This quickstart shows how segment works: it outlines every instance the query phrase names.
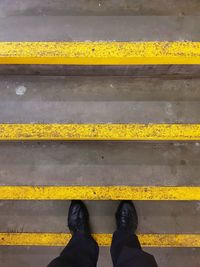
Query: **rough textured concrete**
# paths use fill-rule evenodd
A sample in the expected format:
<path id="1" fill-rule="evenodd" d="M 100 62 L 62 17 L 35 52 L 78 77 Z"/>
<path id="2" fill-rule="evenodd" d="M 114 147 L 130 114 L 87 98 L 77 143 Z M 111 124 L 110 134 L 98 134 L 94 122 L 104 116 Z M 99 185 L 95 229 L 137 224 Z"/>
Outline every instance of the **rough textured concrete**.
<path id="1" fill-rule="evenodd" d="M 80 77 L 72 78 L 55 77 L 53 78 L 43 77 L 39 78 L 33 77 L 1 77 L 0 85 L 2 89 L 0 103 L 0 121 L 3 123 L 28 123 L 32 122 L 39 123 L 105 123 L 109 122 L 118 123 L 199 123 L 200 117 L 197 115 L 200 110 L 198 99 L 199 86 L 200 80 L 190 81 L 166 81 L 156 80 L 136 81 L 130 78 L 106 78 L 101 78 L 85 79 Z M 170 96 L 168 96 L 175 86 L 173 102 L 169 102 Z M 187 101 L 187 95 L 194 98 L 192 102 Z M 180 99 L 181 97 L 185 101 L 176 101 L 175 98 Z M 187 94 L 190 87 L 191 94 Z M 152 90 L 155 86 L 157 90 Z M 160 81 L 161 87 L 158 86 Z M 151 101 L 147 101 L 149 97 Z"/>
<path id="2" fill-rule="evenodd" d="M 12 1 L 14 0 L 5 0 L 0 2 L 0 16 L 27 15 L 25 16 L 34 15 L 44 16 L 49 15 L 55 15 L 59 16 L 68 15 L 130 15 L 200 15 L 200 6 L 198 0 L 167 0 L 169 1 L 161 0 L 153 0 L 149 2 L 148 0 L 101 0 L 97 1 L 91 0 L 78 0 L 74 1 L 66 0 L 56 0 L 58 1 L 50 0 L 43 0 L 42 2 L 38 0 L 33 1 L 29 0 L 23 1 L 25 0 Z"/>
<path id="3" fill-rule="evenodd" d="M 54 184 L 59 185 L 83 185 L 161 185 L 199 185 L 199 173 L 200 169 L 199 158 L 200 151 L 199 142 L 191 143 L 148 143 L 142 142 L 138 143 L 134 142 L 62 142 L 64 143 L 54 142 L 49 143 L 43 142 L 35 142 L 31 143 L 1 143 L 0 166 L 0 183 L 5 184 L 18 185 L 22 184 L 31 185 Z"/>
<path id="4" fill-rule="evenodd" d="M 184 16 L 182 17 L 176 16 L 100 16 L 13 16 L 5 18 L 0 18 L 0 41 L 115 41 L 113 40 L 122 41 L 186 41 L 199 41 L 200 37 L 199 25 L 200 23 L 200 16 Z M 24 29 L 20 31 L 17 29 Z"/>
<path id="5" fill-rule="evenodd" d="M 146 78 L 181 79 L 193 79 L 200 78 L 200 65 L 137 65 L 117 66 L 99 65 L 95 66 L 65 65 L 0 65 L 0 75 L 33 75 L 40 76 L 38 75 L 47 76 L 80 76 L 89 77 L 97 76 L 101 77 L 120 76 L 138 78 Z"/>
<path id="6" fill-rule="evenodd" d="M 3 201 L 1 204 L 1 213 L 0 232 L 68 232 L 67 223 L 67 214 L 69 205 L 69 201 Z M 135 203 L 139 217 L 139 224 L 138 233 L 167 233 L 171 234 L 180 233 L 200 233 L 200 227 L 199 222 L 200 218 L 200 202 L 195 201 L 191 202 L 183 201 L 179 202 L 161 201 L 163 202 L 155 201 L 145 203 L 145 201 L 136 201 Z M 118 201 L 85 201 L 91 215 L 92 231 L 96 233 L 112 233 L 115 229 L 115 224 L 114 213 L 119 203 Z"/>
<path id="7" fill-rule="evenodd" d="M 132 78 L 96 77 L 91 78 L 77 77 L 15 77 L 1 77 L 0 84 L 1 89 L 0 110 L 0 119 L 1 123 L 28 123 L 32 122 L 39 123 L 107 123 L 109 122 L 116 123 L 199 123 L 199 104 L 200 80 L 162 80 L 158 79 L 136 80 Z"/>
<path id="8" fill-rule="evenodd" d="M 192 103 L 196 101 L 200 101 L 200 79 L 138 79 L 130 77 L 84 77 L 80 76 L 72 77 L 36 76 L 8 76 L 0 76 L 1 102 L 7 102 L 12 101 L 17 103 L 15 104 L 31 101 L 40 103 L 50 102 L 48 103 L 59 102 L 107 102 L 111 103 L 116 101 L 121 102 L 136 101 L 140 102 L 145 101 L 152 101 L 185 102 Z M 25 91 L 20 95 L 18 93 L 19 89 L 25 87 Z"/>

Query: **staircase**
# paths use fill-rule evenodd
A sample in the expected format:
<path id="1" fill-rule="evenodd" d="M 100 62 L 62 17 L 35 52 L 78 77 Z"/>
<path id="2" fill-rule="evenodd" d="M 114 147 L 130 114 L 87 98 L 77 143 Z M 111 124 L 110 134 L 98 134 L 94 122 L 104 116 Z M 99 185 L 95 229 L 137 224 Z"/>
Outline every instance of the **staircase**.
<path id="1" fill-rule="evenodd" d="M 133 199 L 139 214 L 139 224 L 138 235 L 145 250 L 154 254 L 160 267 L 174 266 L 178 267 L 199 266 L 200 252 L 200 166 L 200 122 L 199 115 L 200 93 L 200 48 L 198 27 L 200 20 L 199 16 L 184 16 L 179 14 L 195 15 L 199 12 L 200 6 L 194 1 L 182 1 L 182 5 L 170 3 L 167 7 L 143 2 L 141 5 L 123 0 L 121 6 L 113 6 L 100 1 L 96 7 L 92 2 L 87 5 L 80 1 L 63 5 L 60 0 L 57 4 L 35 1 L 25 1 L 20 0 L 16 6 L 3 0 L 0 4 L 0 183 L 0 260 L 4 266 L 15 267 L 25 267 L 45 266 L 58 255 L 70 237 L 66 224 L 68 207 L 71 199 L 83 199 L 89 208 L 94 236 L 101 247 L 100 251 L 99 266 L 112 266 L 109 251 L 112 234 L 115 228 L 114 213 L 120 199 Z"/>

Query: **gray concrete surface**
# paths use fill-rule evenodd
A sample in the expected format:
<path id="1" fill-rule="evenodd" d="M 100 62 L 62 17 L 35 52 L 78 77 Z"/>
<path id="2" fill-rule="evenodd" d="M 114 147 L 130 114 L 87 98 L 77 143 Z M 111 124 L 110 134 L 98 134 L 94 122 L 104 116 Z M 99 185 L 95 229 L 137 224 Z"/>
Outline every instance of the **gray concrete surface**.
<path id="1" fill-rule="evenodd" d="M 53 185 L 83 185 L 160 185 L 199 185 L 199 157 L 200 151 L 199 142 L 189 143 L 175 143 L 115 142 L 62 142 L 64 143 L 54 142 L 49 143 L 43 142 L 38 142 L 28 143 L 1 143 L 0 168 L 0 184 L 23 185 L 40 185 L 44 184 Z"/>
<path id="2" fill-rule="evenodd" d="M 96 76 L 103 77 L 118 76 L 122 77 L 144 78 L 183 79 L 193 79 L 200 78 L 200 65 L 132 65 L 122 66 L 118 65 L 114 66 L 104 65 L 91 66 L 71 65 L 0 65 L 0 75 L 20 75 L 53 76 L 72 76 L 76 77 L 78 76 L 91 77 Z"/>
<path id="3" fill-rule="evenodd" d="M 16 102 L 16 106 L 20 103 L 32 101 L 41 104 L 59 102 L 74 102 L 94 102 L 98 103 L 102 102 L 106 102 L 110 104 L 113 102 L 138 102 L 147 101 L 151 103 L 152 101 L 161 102 L 167 102 L 192 103 L 196 101 L 200 101 L 200 79 L 167 79 L 157 78 L 149 79 L 126 77 L 88 77 L 78 76 L 74 77 L 58 76 L 9 76 L 5 75 L 0 77 L 0 81 L 1 95 L 0 102 Z M 19 94 L 20 88 L 23 89 L 21 94 Z"/>
<path id="4" fill-rule="evenodd" d="M 69 232 L 67 225 L 67 214 L 70 201 L 3 201 L 1 204 L 1 213 L 0 232 L 63 232 Z M 139 224 L 138 233 L 167 233 L 171 234 L 182 233 L 200 233 L 200 228 L 199 222 L 200 218 L 200 202 L 196 201 L 174 201 L 176 202 L 168 201 L 152 201 L 147 203 L 144 201 L 135 201 L 135 205 L 137 209 L 139 217 Z M 85 201 L 91 215 L 92 231 L 95 233 L 113 233 L 116 227 L 115 224 L 114 214 L 120 201 Z"/>
<path id="5" fill-rule="evenodd" d="M 103 77 L 95 77 L 91 78 L 85 77 L 26 77 L 6 76 L 1 78 L 0 83 L 1 90 L 0 111 L 0 121 L 3 123 L 28 123 L 32 122 L 39 123 L 107 123 L 188 123 L 200 123 L 199 110 L 199 104 L 200 80 L 169 80 L 151 79 L 145 80 L 129 78 Z"/>
<path id="6" fill-rule="evenodd" d="M 5 0 L 0 2 L 0 16 L 27 15 L 25 16 L 34 15 L 44 16 L 49 15 L 55 15 L 59 16 L 68 15 L 130 15 L 200 15 L 200 8 L 198 0 L 167 0 L 169 1 L 161 0 L 154 0 L 150 1 L 146 0 L 101 0 L 97 1 L 93 0 L 78 0 L 74 1 L 66 0 L 56 0 L 58 1 L 50 0 L 45 0 L 41 1 L 37 0 L 32 1 L 30 0 L 19 0 L 15 1 L 11 0 Z"/>
<path id="7" fill-rule="evenodd" d="M 0 41 L 116 41 L 184 41 L 200 41 L 200 16 L 117 16 L 11 16 L 4 18 L 0 18 Z"/>

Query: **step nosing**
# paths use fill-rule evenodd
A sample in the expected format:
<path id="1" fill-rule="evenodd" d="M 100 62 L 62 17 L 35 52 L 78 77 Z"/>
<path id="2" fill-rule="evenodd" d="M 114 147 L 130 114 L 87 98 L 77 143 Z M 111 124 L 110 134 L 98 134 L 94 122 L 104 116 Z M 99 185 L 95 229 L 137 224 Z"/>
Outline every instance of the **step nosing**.
<path id="1" fill-rule="evenodd" d="M 200 200 L 200 187 L 196 186 L 194 187 L 188 186 L 186 187 L 170 186 L 116 186 L 0 186 L 0 199 L 3 200 L 69 200 L 73 199 L 84 200 L 140 200 L 151 201 L 155 200 L 184 201 L 196 201 Z"/>
<path id="2" fill-rule="evenodd" d="M 70 239 L 72 235 L 65 233 L 0 233 L 0 246 L 65 246 Z M 200 234 L 139 234 L 138 236 L 142 246 L 145 247 L 160 247 L 158 248 L 167 247 L 200 247 Z M 94 239 L 96 240 L 99 246 L 110 246 L 112 239 L 112 234 L 105 234 L 93 234 Z"/>

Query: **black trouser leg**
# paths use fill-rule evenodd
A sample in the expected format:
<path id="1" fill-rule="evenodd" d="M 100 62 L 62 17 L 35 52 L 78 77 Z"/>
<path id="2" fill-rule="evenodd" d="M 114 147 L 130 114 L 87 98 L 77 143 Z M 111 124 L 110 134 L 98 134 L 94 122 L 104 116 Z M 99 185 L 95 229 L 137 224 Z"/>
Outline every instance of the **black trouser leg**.
<path id="1" fill-rule="evenodd" d="M 48 266 L 49 267 L 96 267 L 98 258 L 99 250 L 99 248 L 95 240 L 89 235 L 83 234 L 79 234 L 81 233 L 73 235 L 73 236 L 58 258 L 54 259 Z"/>
<path id="2" fill-rule="evenodd" d="M 111 255 L 114 267 L 157 267 L 157 264 L 153 256 L 145 252 L 141 249 L 140 243 L 136 235 L 124 230 L 118 230 L 113 234 L 113 238 L 111 248 Z"/>

